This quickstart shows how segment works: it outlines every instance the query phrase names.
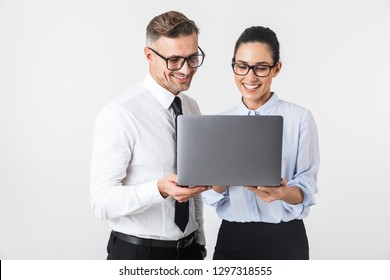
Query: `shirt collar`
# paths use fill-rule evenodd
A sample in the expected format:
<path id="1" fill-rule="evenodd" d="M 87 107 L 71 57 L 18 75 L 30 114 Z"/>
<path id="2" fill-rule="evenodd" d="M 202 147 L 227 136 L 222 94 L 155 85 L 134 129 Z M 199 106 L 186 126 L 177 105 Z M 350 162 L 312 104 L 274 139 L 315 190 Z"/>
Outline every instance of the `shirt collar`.
<path id="1" fill-rule="evenodd" d="M 164 109 L 168 109 L 171 105 L 175 96 L 175 95 L 157 83 L 149 73 L 148 72 L 143 81 L 143 83 L 146 88 L 156 99 L 161 105 Z M 180 92 L 177 96 L 181 96 L 183 94 Z"/>
<path id="2" fill-rule="evenodd" d="M 255 110 L 249 110 L 241 99 L 241 101 L 239 105 L 239 113 L 243 115 L 268 115 L 270 114 L 272 109 L 276 106 L 279 101 L 279 100 L 278 96 L 274 93 L 273 92 L 269 100 L 263 105 L 257 109 Z"/>

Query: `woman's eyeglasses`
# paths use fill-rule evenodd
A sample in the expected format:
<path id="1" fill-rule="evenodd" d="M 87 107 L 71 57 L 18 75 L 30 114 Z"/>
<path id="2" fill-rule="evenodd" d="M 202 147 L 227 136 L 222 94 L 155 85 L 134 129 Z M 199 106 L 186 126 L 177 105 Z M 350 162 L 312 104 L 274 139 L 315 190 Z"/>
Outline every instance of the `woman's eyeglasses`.
<path id="1" fill-rule="evenodd" d="M 250 66 L 244 63 L 232 63 L 232 67 L 233 71 L 236 75 L 243 76 L 247 75 L 252 68 L 254 74 L 258 77 L 265 77 L 269 76 L 270 73 L 272 68 L 274 68 L 277 64 L 277 63 L 271 66 L 269 65 L 256 65 Z"/>

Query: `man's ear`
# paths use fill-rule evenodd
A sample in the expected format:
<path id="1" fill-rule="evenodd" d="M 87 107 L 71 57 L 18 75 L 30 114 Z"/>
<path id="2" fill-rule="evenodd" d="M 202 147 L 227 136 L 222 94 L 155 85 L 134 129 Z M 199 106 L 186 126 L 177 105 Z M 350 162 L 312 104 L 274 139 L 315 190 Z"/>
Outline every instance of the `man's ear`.
<path id="1" fill-rule="evenodd" d="M 148 47 L 144 47 L 144 52 L 146 59 L 150 62 L 154 61 L 153 60 L 152 52 Z"/>

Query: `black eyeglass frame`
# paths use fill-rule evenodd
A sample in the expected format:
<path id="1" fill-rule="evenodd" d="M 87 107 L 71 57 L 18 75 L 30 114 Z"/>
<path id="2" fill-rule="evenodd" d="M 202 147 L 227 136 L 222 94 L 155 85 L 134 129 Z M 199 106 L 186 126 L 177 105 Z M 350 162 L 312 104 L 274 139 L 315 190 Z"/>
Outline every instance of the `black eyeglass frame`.
<path id="1" fill-rule="evenodd" d="M 161 58 L 164 60 L 165 60 L 167 69 L 171 71 L 175 71 L 179 70 L 183 67 L 185 62 L 187 61 L 187 65 L 190 67 L 188 68 L 196 68 L 200 67 L 203 63 L 206 55 L 202 49 L 198 46 L 198 50 L 199 49 L 201 53 L 200 54 L 192 55 L 191 55 L 187 57 L 178 56 L 174 56 L 169 58 L 167 58 L 163 56 L 153 49 L 149 47 L 147 47 L 151 50 Z M 168 67 L 168 64 L 169 60 L 173 60 L 174 59 L 183 59 L 182 63 L 179 68 L 172 69 Z M 191 57 L 192 58 L 196 56 L 200 56 L 202 57 L 202 61 L 201 62 L 198 66 L 194 67 L 190 66 L 189 62 L 188 61 Z"/>
<path id="2" fill-rule="evenodd" d="M 252 70 L 255 76 L 264 78 L 269 76 L 271 71 L 279 62 L 278 62 L 273 65 L 253 65 L 251 66 L 244 63 L 237 63 L 233 62 L 231 65 L 234 73 L 239 76 L 246 76 L 252 68 Z M 255 72 L 254 68 L 259 66 L 268 67 L 269 69 L 269 71 L 267 75 L 265 76 L 261 75 L 257 75 Z M 248 69 L 246 73 L 244 74 L 239 74 L 234 71 L 234 66 L 237 65 L 244 65 L 248 67 Z"/>

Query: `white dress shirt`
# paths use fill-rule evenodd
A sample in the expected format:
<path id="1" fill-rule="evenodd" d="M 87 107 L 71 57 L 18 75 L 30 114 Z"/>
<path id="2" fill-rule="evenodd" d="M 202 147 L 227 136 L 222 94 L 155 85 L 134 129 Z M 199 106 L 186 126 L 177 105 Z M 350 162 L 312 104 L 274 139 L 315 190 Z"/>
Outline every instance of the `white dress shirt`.
<path id="1" fill-rule="evenodd" d="M 279 99 L 274 92 L 270 99 L 262 106 L 256 110 L 249 110 L 241 101 L 239 105 L 221 114 L 230 115 L 278 115 L 283 116 L 283 139 L 282 162 L 282 177 L 287 179 L 289 186 L 297 186 L 303 191 L 304 199 L 302 203 L 292 205 L 280 200 L 277 200 L 270 203 L 265 202 L 259 198 L 252 192 L 245 189 L 241 186 L 230 186 L 223 194 L 210 190 L 202 193 L 204 202 L 215 207 L 219 217 L 228 221 L 243 222 L 259 222 L 278 223 L 282 221 L 286 222 L 295 219 L 303 219 L 309 214 L 310 206 L 315 205 L 315 195 L 318 191 L 317 186 L 317 175 L 320 161 L 318 136 L 316 124 L 310 111 L 298 105 L 288 102 Z M 256 147 L 247 147 L 253 149 Z"/>
<path id="2" fill-rule="evenodd" d="M 177 240 L 188 235 L 198 229 L 197 241 L 200 245 L 205 245 L 203 226 L 203 205 L 200 195 L 190 200 L 189 207 L 190 212 L 188 225 L 184 233 L 174 224 L 175 201 L 172 197 L 162 198 L 157 186 L 157 180 L 170 173 L 175 173 L 175 118 L 174 113 L 170 106 L 175 96 L 170 92 L 160 86 L 148 73 L 143 81 L 126 91 L 116 99 L 102 108 L 97 117 L 93 138 L 93 147 L 91 167 L 90 204 L 96 216 L 101 219 L 107 219 L 111 228 L 115 231 L 144 238 L 149 238 L 163 240 Z M 180 92 L 183 114 L 192 115 L 199 115 L 200 111 L 196 101 Z"/>

